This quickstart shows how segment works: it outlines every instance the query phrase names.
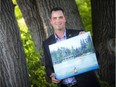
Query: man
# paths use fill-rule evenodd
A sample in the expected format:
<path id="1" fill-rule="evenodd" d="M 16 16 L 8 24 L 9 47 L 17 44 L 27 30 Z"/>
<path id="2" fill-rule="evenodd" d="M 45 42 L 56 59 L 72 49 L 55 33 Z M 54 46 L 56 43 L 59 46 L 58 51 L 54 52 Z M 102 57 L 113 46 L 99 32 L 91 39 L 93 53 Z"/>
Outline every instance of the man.
<path id="1" fill-rule="evenodd" d="M 82 74 L 78 75 L 74 77 L 67 78 L 62 80 L 56 80 L 53 67 L 52 62 L 51 55 L 50 57 L 49 45 L 54 44 L 52 43 L 57 43 L 57 42 L 65 40 L 69 38 L 77 35 L 80 34 L 84 33 L 84 31 L 80 30 L 74 30 L 66 29 L 65 25 L 66 21 L 66 19 L 64 15 L 64 12 L 62 8 L 56 7 L 57 8 L 53 8 L 51 11 L 51 13 L 50 22 L 54 30 L 54 34 L 49 37 L 48 39 L 43 42 L 43 47 L 44 51 L 45 61 L 46 72 L 48 76 L 51 80 L 53 83 L 57 83 L 58 85 L 58 87 L 100 87 L 99 81 L 98 80 L 94 72 L 92 71 Z"/>

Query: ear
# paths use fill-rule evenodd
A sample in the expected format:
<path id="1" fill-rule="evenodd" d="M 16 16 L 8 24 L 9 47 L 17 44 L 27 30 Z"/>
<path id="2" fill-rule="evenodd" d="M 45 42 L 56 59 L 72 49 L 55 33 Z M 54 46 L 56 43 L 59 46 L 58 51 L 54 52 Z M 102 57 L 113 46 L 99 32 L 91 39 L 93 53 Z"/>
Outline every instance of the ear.
<path id="1" fill-rule="evenodd" d="M 66 16 L 64 16 L 64 19 L 66 23 Z"/>

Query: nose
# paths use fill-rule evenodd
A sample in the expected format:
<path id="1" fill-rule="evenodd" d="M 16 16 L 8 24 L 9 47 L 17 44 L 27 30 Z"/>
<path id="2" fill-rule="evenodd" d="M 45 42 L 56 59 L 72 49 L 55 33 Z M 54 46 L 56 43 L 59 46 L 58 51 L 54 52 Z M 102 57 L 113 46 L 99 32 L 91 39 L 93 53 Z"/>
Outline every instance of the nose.
<path id="1" fill-rule="evenodd" d="M 56 23 L 61 23 L 61 21 L 58 17 L 56 20 Z"/>

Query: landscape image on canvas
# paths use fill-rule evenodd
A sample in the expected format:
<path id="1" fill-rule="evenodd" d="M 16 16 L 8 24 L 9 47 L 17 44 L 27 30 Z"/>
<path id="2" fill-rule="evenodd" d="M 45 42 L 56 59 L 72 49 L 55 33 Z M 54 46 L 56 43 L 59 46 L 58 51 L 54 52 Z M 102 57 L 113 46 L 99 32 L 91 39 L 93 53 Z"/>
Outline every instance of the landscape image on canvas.
<path id="1" fill-rule="evenodd" d="M 87 33 L 73 37 L 69 39 L 63 41 L 50 45 L 49 44 L 49 48 L 51 56 L 54 69 L 56 75 L 56 79 L 60 80 L 65 78 L 73 76 L 84 73 L 85 72 L 97 69 L 99 68 L 95 53 L 93 44 L 92 39 L 90 33 L 91 32 L 87 32 Z"/>

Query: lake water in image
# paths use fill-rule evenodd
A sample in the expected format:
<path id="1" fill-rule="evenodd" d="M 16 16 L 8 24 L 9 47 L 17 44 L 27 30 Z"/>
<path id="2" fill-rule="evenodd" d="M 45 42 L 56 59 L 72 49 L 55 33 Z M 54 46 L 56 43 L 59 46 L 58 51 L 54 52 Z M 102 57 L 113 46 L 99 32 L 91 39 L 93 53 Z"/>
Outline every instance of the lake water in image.
<path id="1" fill-rule="evenodd" d="M 94 70 L 99 68 L 95 53 L 90 53 L 92 54 L 87 54 L 86 56 L 82 56 L 68 60 L 63 62 L 59 64 L 55 64 L 54 66 L 54 70 L 56 75 L 56 79 L 58 79 L 58 80 L 73 76 L 79 74 L 81 74 L 88 71 Z"/>

